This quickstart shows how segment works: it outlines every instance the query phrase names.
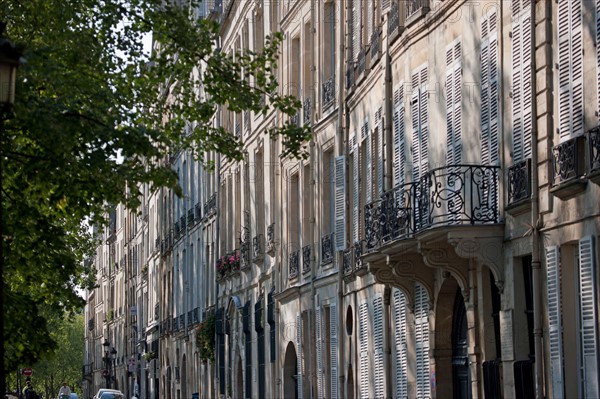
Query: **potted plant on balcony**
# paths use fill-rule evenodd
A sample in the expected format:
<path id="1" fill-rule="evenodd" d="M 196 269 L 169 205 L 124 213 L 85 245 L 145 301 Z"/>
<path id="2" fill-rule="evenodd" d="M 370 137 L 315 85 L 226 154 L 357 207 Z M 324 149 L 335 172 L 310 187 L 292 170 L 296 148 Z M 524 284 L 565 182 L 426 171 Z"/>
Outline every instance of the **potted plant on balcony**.
<path id="1" fill-rule="evenodd" d="M 200 324 L 196 330 L 196 344 L 199 351 L 199 356 L 201 360 L 205 362 L 208 361 L 213 362 L 215 354 L 214 352 L 215 338 L 215 314 L 209 313 L 205 319 Z"/>
<path id="2" fill-rule="evenodd" d="M 226 277 L 231 273 L 236 272 L 240 270 L 240 257 L 237 252 L 233 252 L 233 253 L 225 255 L 218 259 L 215 266 L 218 279 L 222 279 Z"/>

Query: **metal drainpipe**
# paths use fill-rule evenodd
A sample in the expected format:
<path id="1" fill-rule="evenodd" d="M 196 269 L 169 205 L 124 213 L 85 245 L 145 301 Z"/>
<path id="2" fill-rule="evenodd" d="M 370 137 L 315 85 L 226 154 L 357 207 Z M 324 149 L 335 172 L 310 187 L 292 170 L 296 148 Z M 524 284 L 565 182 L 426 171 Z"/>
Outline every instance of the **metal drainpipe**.
<path id="1" fill-rule="evenodd" d="M 340 23 L 339 46 L 339 54 L 336 59 L 342 61 L 337 63 L 338 75 L 337 127 L 335 140 L 336 146 L 335 151 L 338 156 L 347 155 L 346 146 L 344 143 L 349 116 L 346 111 L 344 76 L 345 70 L 346 48 L 350 46 L 350 37 L 346 35 L 346 28 L 344 23 Z M 345 347 L 343 337 L 346 331 L 339 327 L 345 325 L 344 320 L 344 308 L 343 304 L 344 294 L 344 283 L 343 279 L 344 273 L 343 256 L 343 252 L 336 252 L 336 260 L 338 268 L 338 351 L 339 355 L 338 362 L 338 389 L 339 397 L 346 397 L 345 386 L 346 376 Z M 350 10 L 349 6 L 350 2 L 335 3 L 340 5 L 339 14 L 341 18 L 344 14 L 346 23 L 351 23 L 351 18 L 348 17 Z M 344 206 L 346 207 L 347 201 L 344 201 Z M 343 167 L 347 170 L 346 163 Z"/>
<path id="2" fill-rule="evenodd" d="M 220 205 L 221 167 L 221 155 L 215 152 L 216 158 L 216 171 L 215 206 L 216 210 L 215 219 L 214 253 L 214 262 L 219 255 L 220 247 L 220 218 L 221 212 Z M 215 380 L 216 382 L 214 386 L 214 397 L 219 397 L 220 375 L 219 371 L 220 366 L 218 353 L 215 355 L 215 365 L 214 372 L 216 376 Z M 219 299 L 218 295 L 220 282 L 216 278 L 216 268 L 213 268 L 215 275 L 214 282 L 215 280 L 214 301 L 215 307 L 214 311 L 217 312 L 219 308 Z M 221 324 L 223 324 L 224 313 L 221 313 Z M 217 124 L 219 124 L 220 116 L 220 110 L 217 119 Z M 217 352 L 218 352 L 219 342 L 215 340 L 217 347 Z"/>

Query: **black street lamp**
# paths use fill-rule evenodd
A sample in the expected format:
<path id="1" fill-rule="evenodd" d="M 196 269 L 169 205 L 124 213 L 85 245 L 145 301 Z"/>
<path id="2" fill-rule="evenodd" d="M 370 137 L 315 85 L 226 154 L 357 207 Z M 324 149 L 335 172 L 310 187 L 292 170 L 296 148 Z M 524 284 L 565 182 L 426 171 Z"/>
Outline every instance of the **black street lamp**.
<path id="1" fill-rule="evenodd" d="M 106 379 L 106 387 L 110 389 L 111 387 L 111 382 L 110 377 L 111 379 L 110 371 L 111 367 L 110 366 L 110 359 L 108 347 L 110 346 L 110 344 L 106 338 L 103 344 L 104 348 L 104 355 L 103 359 L 105 363 L 105 368 L 103 372 L 103 375 Z"/>
<path id="2" fill-rule="evenodd" d="M 16 70 L 19 65 L 22 51 L 14 46 L 9 40 L 4 37 L 5 23 L 0 20 L 0 154 L 2 153 L 2 149 L 4 137 L 4 122 L 5 114 L 12 106 L 14 102 L 16 75 Z M 0 360 L 0 391 L 3 396 L 6 391 L 6 373 L 4 367 L 5 349 L 4 334 L 4 317 L 5 311 L 4 306 L 5 302 L 4 297 L 4 279 L 3 274 L 5 262 L 3 248 L 4 217 L 2 213 L 2 190 L 0 189 Z M 0 187 L 2 186 L 2 173 L 3 169 L 1 163 L 2 155 L 0 155 Z"/>

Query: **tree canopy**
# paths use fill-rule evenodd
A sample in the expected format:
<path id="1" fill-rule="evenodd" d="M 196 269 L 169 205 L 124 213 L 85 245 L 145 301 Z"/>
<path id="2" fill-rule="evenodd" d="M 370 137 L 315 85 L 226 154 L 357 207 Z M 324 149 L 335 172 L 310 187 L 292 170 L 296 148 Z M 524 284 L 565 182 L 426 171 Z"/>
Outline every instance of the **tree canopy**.
<path id="1" fill-rule="evenodd" d="M 109 206 L 119 203 L 135 208 L 140 204 L 139 185 L 145 183 L 152 188 L 167 187 L 178 190 L 177 176 L 167 161 L 168 155 L 182 149 L 192 149 L 200 159 L 204 151 L 216 151 L 227 157 L 240 160 L 244 157 L 242 138 L 212 121 L 219 110 L 225 108 L 232 112 L 249 111 L 264 114 L 277 110 L 291 116 L 301 105 L 296 98 L 281 94 L 276 77 L 278 51 L 282 36 L 276 33 L 267 38 L 261 52 L 244 50 L 236 54 L 218 49 L 219 25 L 214 21 L 197 18 L 193 11 L 199 5 L 193 0 L 186 9 L 170 6 L 162 0 L 3 0 L 0 4 L 0 21 L 7 22 L 6 37 L 24 48 L 25 63 L 19 68 L 15 104 L 9 112 L 2 115 L 3 129 L 1 140 L 3 211 L 2 223 L 6 286 L 3 300 L 5 312 L 5 370 L 14 370 L 20 365 L 33 363 L 57 349 L 56 339 L 48 333 L 48 312 L 75 314 L 85 303 L 77 294 L 77 287 L 93 287 L 95 274 L 83 260 L 95 250 L 94 238 L 82 222 L 105 223 L 104 216 Z M 286 146 L 284 155 L 303 156 L 310 129 L 285 123 L 271 129 L 272 137 L 281 137 Z M 144 54 L 143 39 L 149 33 L 153 34 L 156 52 Z"/>

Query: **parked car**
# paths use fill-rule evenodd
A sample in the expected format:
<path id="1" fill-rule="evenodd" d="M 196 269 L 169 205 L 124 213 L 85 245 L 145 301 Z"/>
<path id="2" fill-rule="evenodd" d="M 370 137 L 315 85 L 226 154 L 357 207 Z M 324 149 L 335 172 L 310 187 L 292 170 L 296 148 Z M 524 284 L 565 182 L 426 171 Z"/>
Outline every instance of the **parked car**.
<path id="1" fill-rule="evenodd" d="M 118 393 L 122 394 L 122 392 L 118 390 L 105 388 L 100 388 L 94 397 L 91 399 L 100 399 L 103 393 L 108 392 Z"/>
<path id="2" fill-rule="evenodd" d="M 78 394 L 73 392 L 70 395 L 70 399 L 79 399 Z"/>
<path id="3" fill-rule="evenodd" d="M 107 391 L 102 393 L 99 397 L 98 399 L 124 399 L 124 395 L 122 392 L 114 390 L 110 390 L 112 391 Z"/>

